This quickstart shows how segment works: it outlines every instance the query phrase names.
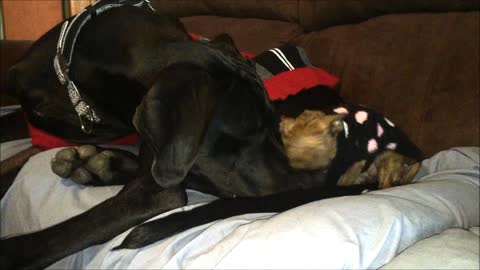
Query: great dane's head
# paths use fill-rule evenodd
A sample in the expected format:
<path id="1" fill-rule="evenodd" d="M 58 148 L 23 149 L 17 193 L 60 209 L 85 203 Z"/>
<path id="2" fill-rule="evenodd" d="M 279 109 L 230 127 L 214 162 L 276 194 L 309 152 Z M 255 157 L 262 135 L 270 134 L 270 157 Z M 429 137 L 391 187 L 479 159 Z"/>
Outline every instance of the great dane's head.
<path id="1" fill-rule="evenodd" d="M 10 95 L 17 97 L 25 114 L 26 120 L 35 127 L 53 135 L 72 142 L 87 143 L 104 142 L 132 132 L 133 129 L 120 122 L 115 120 L 100 124 L 96 126 L 93 134 L 86 134 L 82 129 L 78 114 L 75 110 L 69 97 L 67 89 L 60 82 L 54 70 L 53 62 L 56 52 L 56 41 L 58 38 L 60 27 L 58 26 L 48 32 L 33 44 L 23 57 L 9 70 L 7 81 L 7 90 Z"/>
<path id="2" fill-rule="evenodd" d="M 7 92 L 13 96 L 17 97 L 25 114 L 26 120 L 36 127 L 52 134 L 66 138 L 76 138 L 75 133 L 76 130 L 81 131 L 76 113 L 71 104 L 67 94 L 58 80 L 53 69 L 53 58 L 55 54 L 55 46 L 52 32 L 46 35 L 32 45 L 32 46 L 27 52 L 9 71 L 7 79 Z"/>
<path id="3" fill-rule="evenodd" d="M 12 95 L 17 97 L 25 114 L 26 120 L 33 126 L 47 133 L 71 142 L 88 143 L 105 142 L 130 133 L 134 130 L 119 121 L 110 121 L 106 124 L 102 123 L 96 124 L 92 134 L 85 133 L 82 128 L 82 123 L 69 98 L 67 91 L 58 81 L 53 71 L 49 66 L 50 63 L 33 63 L 42 68 L 32 68 L 31 63 L 37 59 L 28 56 L 16 65 L 9 71 L 8 80 L 8 87 L 11 91 Z"/>

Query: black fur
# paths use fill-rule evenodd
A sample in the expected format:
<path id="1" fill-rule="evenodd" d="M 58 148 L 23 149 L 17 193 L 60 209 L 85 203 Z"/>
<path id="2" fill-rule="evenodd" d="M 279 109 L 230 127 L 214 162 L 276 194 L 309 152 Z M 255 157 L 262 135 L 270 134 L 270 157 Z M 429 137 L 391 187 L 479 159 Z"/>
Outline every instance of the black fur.
<path id="1" fill-rule="evenodd" d="M 46 267 L 57 260 L 93 245 L 104 243 L 122 232 L 160 213 L 186 205 L 185 188 L 193 188 L 225 198 L 244 197 L 248 199 L 212 203 L 211 212 L 199 209 L 192 213 L 193 218 L 170 218 L 167 225 L 154 226 L 154 231 L 148 229 L 147 242 L 128 240 L 123 247 L 138 247 L 178 231 L 171 228 L 188 228 L 213 219 L 251 211 L 277 211 L 316 199 L 360 193 L 364 188 L 333 188 L 314 193 L 309 197 L 296 194 L 285 197 L 272 195 L 287 191 L 320 188 L 325 185 L 325 175 L 320 172 L 296 171 L 290 167 L 283 152 L 278 130 L 278 117 L 259 82 L 252 65 L 241 57 L 228 36 L 223 36 L 209 43 L 192 41 L 179 20 L 134 7 L 121 7 L 106 12 L 90 21 L 79 35 L 70 72 L 71 77 L 90 101 L 105 122 L 94 126 L 93 135 L 83 134 L 77 116 L 68 99 L 66 91 L 57 80 L 52 63 L 60 28 L 59 24 L 37 41 L 23 59 L 10 72 L 10 86 L 17 94 L 30 122 L 38 127 L 67 140 L 82 143 L 98 143 L 138 131 L 143 141 L 140 157 L 142 169 L 138 177 L 127 183 L 118 195 L 71 219 L 41 231 L 1 240 L 0 244 L 2 269 L 37 269 Z M 274 200 L 260 208 L 252 207 L 253 197 L 270 196 L 259 200 Z M 291 198 L 292 202 L 277 199 Z"/>

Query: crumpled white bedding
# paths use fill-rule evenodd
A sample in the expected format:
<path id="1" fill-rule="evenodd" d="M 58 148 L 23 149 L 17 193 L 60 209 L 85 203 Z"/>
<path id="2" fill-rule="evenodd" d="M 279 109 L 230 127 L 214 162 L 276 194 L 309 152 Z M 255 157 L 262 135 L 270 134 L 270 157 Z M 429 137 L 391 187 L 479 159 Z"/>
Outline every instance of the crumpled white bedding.
<path id="1" fill-rule="evenodd" d="M 479 227 L 474 227 L 469 230 L 465 230 L 458 228 L 454 228 L 448 229 L 441 233 L 417 242 L 400 254 L 387 264 L 380 269 L 463 269 L 480 269 L 480 260 Z"/>
<path id="2" fill-rule="evenodd" d="M 98 269 L 195 268 L 245 269 L 249 268 L 292 269 L 308 268 L 351 269 L 378 268 L 386 264 L 407 248 L 418 241 L 443 232 L 450 228 L 468 228 L 479 226 L 479 148 L 457 148 L 444 151 L 423 162 L 414 184 L 354 196 L 337 198 L 310 203 L 279 214 L 267 213 L 238 216 L 197 227 L 141 249 L 110 251 L 114 247 L 122 242 L 128 231 L 121 234 L 105 244 L 88 248 L 51 265 L 53 269 L 81 268 Z M 1 202 L 1 237 L 39 230 L 59 222 L 84 211 L 117 193 L 121 187 L 87 187 L 77 185 L 67 179 L 61 179 L 50 171 L 48 163 L 58 149 L 54 149 L 36 155 L 27 163 Z M 215 199 L 211 196 L 189 190 L 189 206 L 154 217 L 159 218 L 176 211 L 183 211 Z M 467 260 L 472 266 L 479 259 L 470 257 Z M 401 264 L 392 264 L 394 268 L 401 268 Z M 396 258 L 408 255 L 407 250 Z"/>

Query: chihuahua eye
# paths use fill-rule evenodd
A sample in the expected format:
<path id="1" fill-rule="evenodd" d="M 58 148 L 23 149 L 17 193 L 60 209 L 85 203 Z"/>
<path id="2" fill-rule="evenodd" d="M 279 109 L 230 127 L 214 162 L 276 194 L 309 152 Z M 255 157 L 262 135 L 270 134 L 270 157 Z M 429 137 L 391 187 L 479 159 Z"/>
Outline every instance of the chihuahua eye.
<path id="1" fill-rule="evenodd" d="M 343 120 L 339 119 L 337 119 L 333 121 L 332 122 L 330 125 L 330 129 L 332 134 L 335 135 L 344 130 L 344 124 Z"/>

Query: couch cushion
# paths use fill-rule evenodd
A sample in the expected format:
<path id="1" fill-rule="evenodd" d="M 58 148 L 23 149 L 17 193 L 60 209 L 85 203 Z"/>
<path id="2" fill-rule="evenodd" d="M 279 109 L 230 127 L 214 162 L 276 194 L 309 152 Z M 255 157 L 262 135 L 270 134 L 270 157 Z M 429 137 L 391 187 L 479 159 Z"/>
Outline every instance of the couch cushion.
<path id="1" fill-rule="evenodd" d="M 452 146 L 479 145 L 479 35 L 479 23 L 480 17 L 478 12 L 462 13 L 420 14 L 391 15 L 379 17 L 360 24 L 335 27 L 319 32 L 313 32 L 295 39 L 294 43 L 305 48 L 314 65 L 324 68 L 341 79 L 341 95 L 352 102 L 367 105 L 383 113 L 403 128 L 420 147 L 429 155 Z"/>
<path id="2" fill-rule="evenodd" d="M 232 36 L 238 48 L 243 51 L 257 54 L 261 52 L 284 44 L 303 33 L 302 28 L 296 24 L 281 21 L 258 19 L 247 19 L 231 18 L 212 16 L 196 16 L 181 18 L 187 29 L 192 32 L 207 37 L 213 37 L 221 33 L 227 33 Z"/>

